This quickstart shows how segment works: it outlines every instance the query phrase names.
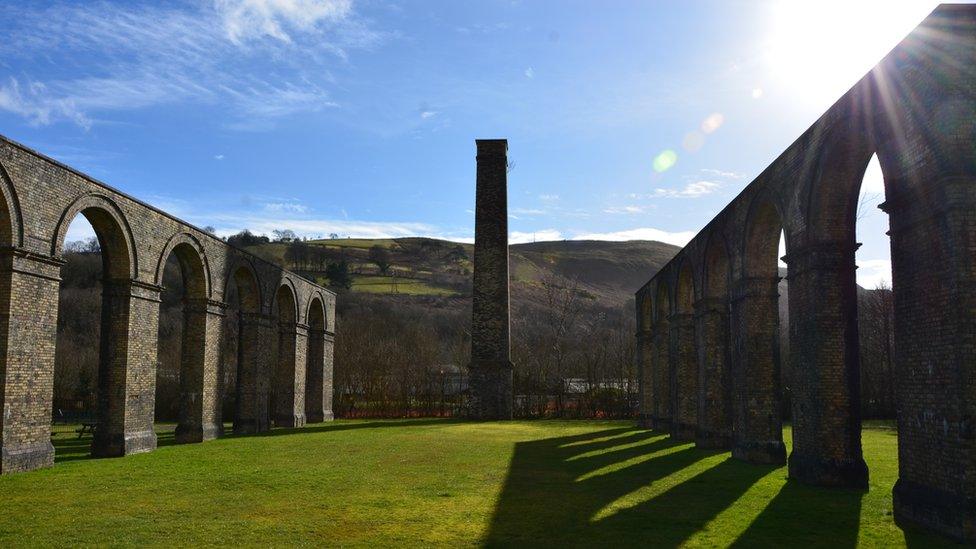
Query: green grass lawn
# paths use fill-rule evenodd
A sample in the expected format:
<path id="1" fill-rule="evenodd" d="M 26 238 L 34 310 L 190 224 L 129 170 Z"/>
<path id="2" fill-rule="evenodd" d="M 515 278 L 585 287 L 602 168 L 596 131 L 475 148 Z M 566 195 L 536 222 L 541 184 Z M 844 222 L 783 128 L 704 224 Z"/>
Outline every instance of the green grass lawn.
<path id="1" fill-rule="evenodd" d="M 0 546 L 147 545 L 372 545 L 414 547 L 419 545 L 674 546 L 819 546 L 828 547 L 937 546 L 946 540 L 896 527 L 891 516 L 891 489 L 897 475 L 895 433 L 879 425 L 864 431 L 864 445 L 872 480 L 868 492 L 818 489 L 785 482 L 786 469 L 746 465 L 722 453 L 701 451 L 625 422 L 571 421 L 476 423 L 435 420 L 373 421 L 338 421 L 248 437 L 228 437 L 202 444 L 174 445 L 169 432 L 160 432 L 160 448 L 150 453 L 114 459 L 85 459 L 87 438 L 63 437 L 56 440 L 59 464 L 48 470 L 0 477 Z"/>

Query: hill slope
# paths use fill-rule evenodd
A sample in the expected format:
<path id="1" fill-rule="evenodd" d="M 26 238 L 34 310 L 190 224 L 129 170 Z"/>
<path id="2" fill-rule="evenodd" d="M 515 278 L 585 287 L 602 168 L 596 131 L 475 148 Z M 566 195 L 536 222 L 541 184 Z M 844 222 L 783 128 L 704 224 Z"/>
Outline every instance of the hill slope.
<path id="1" fill-rule="evenodd" d="M 397 239 L 344 239 L 309 241 L 301 244 L 269 243 L 251 247 L 252 251 L 320 283 L 329 283 L 325 268 L 325 263 L 346 260 L 352 274 L 352 292 L 409 296 L 470 297 L 473 245 L 426 238 L 401 238 Z M 617 307 L 629 302 L 635 291 L 679 250 L 677 246 L 651 241 L 555 241 L 511 245 L 510 250 L 510 267 L 514 293 L 532 299 L 543 280 L 578 289 L 604 307 Z M 382 270 L 375 260 L 377 257 L 390 264 Z"/>

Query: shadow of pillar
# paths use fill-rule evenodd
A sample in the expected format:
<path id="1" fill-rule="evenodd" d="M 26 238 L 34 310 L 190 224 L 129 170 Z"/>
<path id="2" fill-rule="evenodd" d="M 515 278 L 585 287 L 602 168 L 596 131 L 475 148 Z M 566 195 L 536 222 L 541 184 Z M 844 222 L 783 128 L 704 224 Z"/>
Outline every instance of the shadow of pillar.
<path id="1" fill-rule="evenodd" d="M 653 485 L 716 454 L 676 442 L 657 433 L 608 430 L 582 435 L 516 443 L 506 480 L 483 544 L 490 547 L 519 545 L 542 539 L 553 545 L 655 544 L 674 545 L 690 536 L 737 499 L 772 468 L 753 466 L 729 459 L 656 497 L 601 520 L 594 519 L 602 509 L 633 492 Z M 664 533 L 654 526 L 654 522 L 678 524 Z"/>
<path id="2" fill-rule="evenodd" d="M 859 490 L 818 488 L 791 481 L 786 483 L 769 504 L 731 546 L 738 548 L 781 546 L 788 544 L 800 547 L 817 546 L 827 546 L 835 548 L 857 547 L 862 499 L 866 492 Z M 810 520 L 808 511 L 815 508 L 818 520 Z"/>

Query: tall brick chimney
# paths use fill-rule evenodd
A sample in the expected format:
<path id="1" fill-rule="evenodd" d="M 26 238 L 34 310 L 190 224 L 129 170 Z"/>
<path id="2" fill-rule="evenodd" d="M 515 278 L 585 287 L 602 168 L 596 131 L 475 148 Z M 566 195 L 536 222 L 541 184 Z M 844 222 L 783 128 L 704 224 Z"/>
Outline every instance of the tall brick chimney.
<path id="1" fill-rule="evenodd" d="M 507 140 L 502 139 L 476 140 L 477 151 L 476 200 L 472 333 L 472 352 L 470 368 L 470 382 L 474 397 L 472 414 L 475 418 L 488 420 L 511 419 L 513 415 L 513 366 L 510 360 L 509 263 L 507 213 Z"/>

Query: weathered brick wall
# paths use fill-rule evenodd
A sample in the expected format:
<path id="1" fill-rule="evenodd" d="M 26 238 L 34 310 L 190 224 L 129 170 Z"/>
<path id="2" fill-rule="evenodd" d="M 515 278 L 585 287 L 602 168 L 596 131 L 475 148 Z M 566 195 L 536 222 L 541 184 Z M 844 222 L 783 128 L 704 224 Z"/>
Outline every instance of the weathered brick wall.
<path id="1" fill-rule="evenodd" d="M 698 295 L 729 304 L 728 335 L 733 393 L 733 455 L 747 460 L 781 462 L 783 453 L 779 407 L 779 342 L 776 285 L 776 241 L 780 230 L 785 231 L 788 269 L 793 437 L 790 478 L 813 484 L 864 488 L 868 474 L 861 455 L 856 287 L 854 272 L 856 208 L 864 168 L 876 153 L 884 173 L 892 250 L 899 444 L 899 480 L 895 490 L 895 519 L 926 525 L 963 540 L 976 541 L 976 261 L 976 51 L 976 6 L 943 4 L 776 159 L 637 293 L 641 295 L 676 283 L 680 265 L 695 264 L 696 288 L 707 279 L 705 251 L 714 239 L 728 244 L 729 289 Z M 714 374 L 707 367 L 723 341 L 711 323 L 701 320 L 695 325 L 700 371 L 699 431 L 709 416 Z M 670 344 L 655 337 L 651 354 L 656 357 Z"/>
<path id="2" fill-rule="evenodd" d="M 324 309 L 326 336 L 331 338 L 335 323 L 335 294 L 247 253 L 228 246 L 219 239 L 25 147 L 0 137 L 0 405 L 0 474 L 51 465 L 53 458 L 50 431 L 60 259 L 68 226 L 77 215 L 84 215 L 98 234 L 106 258 L 102 324 L 100 348 L 98 426 L 92 451 L 98 455 L 118 455 L 154 449 L 153 419 L 159 307 L 163 267 L 171 254 L 177 254 L 186 279 L 187 300 L 181 373 L 181 421 L 178 431 L 180 441 L 205 440 L 220 435 L 219 384 L 220 343 L 225 287 L 238 270 L 254 280 L 247 313 L 270 320 L 273 297 L 280 286 L 289 285 L 298 305 L 295 323 L 305 326 L 309 302 L 316 296 Z M 246 364 L 253 369 L 254 386 L 242 388 L 244 408 L 238 419 L 244 432 L 268 428 L 268 396 L 272 363 L 265 358 L 277 335 L 273 329 L 244 329 L 242 345 Z M 293 385 L 293 400 L 304 410 L 305 347 L 295 348 L 298 378 Z M 322 360 L 321 368 L 331 368 L 331 360 Z M 331 382 L 331 370 L 320 377 Z M 320 398 L 331 405 L 331 394 Z"/>

